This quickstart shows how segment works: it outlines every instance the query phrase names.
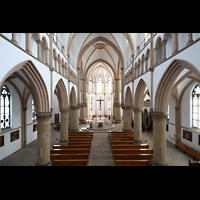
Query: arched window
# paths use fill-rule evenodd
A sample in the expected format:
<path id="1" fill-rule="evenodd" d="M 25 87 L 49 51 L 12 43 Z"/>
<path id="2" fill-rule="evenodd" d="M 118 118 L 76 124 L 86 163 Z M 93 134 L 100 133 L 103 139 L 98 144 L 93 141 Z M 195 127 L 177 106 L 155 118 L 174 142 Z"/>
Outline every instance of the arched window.
<path id="1" fill-rule="evenodd" d="M 92 99 L 91 97 L 90 108 L 90 110 L 93 110 Z"/>
<path id="2" fill-rule="evenodd" d="M 33 121 L 37 119 L 36 116 L 35 109 L 34 100 L 32 100 L 32 119 Z"/>
<path id="3" fill-rule="evenodd" d="M 103 78 L 99 77 L 98 80 L 97 93 L 102 93 L 102 79 Z"/>
<path id="4" fill-rule="evenodd" d="M 92 83 L 93 85 L 92 81 L 92 77 L 90 77 L 89 84 L 89 91 L 91 94 L 93 90 L 93 86 Z"/>
<path id="5" fill-rule="evenodd" d="M 192 95 L 192 121 L 193 127 L 198 128 L 200 128 L 200 86 L 198 85 L 197 84 L 193 90 Z"/>
<path id="6" fill-rule="evenodd" d="M 108 99 L 108 110 L 111 110 L 111 100 L 109 96 Z"/>
<path id="7" fill-rule="evenodd" d="M 1 129 L 8 128 L 10 127 L 10 92 L 7 86 L 5 85 L 4 85 L 1 91 Z"/>
<path id="8" fill-rule="evenodd" d="M 111 76 L 109 76 L 108 79 L 108 92 L 111 92 L 112 83 L 111 80 Z"/>

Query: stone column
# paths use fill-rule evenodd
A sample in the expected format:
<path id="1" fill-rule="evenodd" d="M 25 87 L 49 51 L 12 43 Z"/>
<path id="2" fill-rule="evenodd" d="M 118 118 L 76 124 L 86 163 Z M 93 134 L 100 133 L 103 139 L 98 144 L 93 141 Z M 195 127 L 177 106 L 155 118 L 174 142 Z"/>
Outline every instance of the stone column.
<path id="1" fill-rule="evenodd" d="M 79 131 L 78 116 L 78 109 L 81 107 L 79 106 L 70 106 L 70 131 Z"/>
<path id="2" fill-rule="evenodd" d="M 132 108 L 132 106 L 122 106 L 123 112 L 123 129 L 121 130 L 126 131 L 132 131 L 131 122 Z"/>
<path id="3" fill-rule="evenodd" d="M 38 45 L 38 50 L 37 54 L 38 53 L 37 57 L 40 61 L 41 59 L 41 45 L 42 41 L 40 40 L 36 40 L 36 41 Z"/>
<path id="4" fill-rule="evenodd" d="M 162 42 L 163 48 L 163 62 L 166 58 L 166 46 L 167 40 L 163 40 Z"/>
<path id="5" fill-rule="evenodd" d="M 144 61 L 145 60 L 141 61 L 141 75 L 145 74 L 144 73 Z"/>
<path id="6" fill-rule="evenodd" d="M 153 45 L 154 47 L 153 40 L 153 33 L 150 33 L 151 37 L 150 44 L 150 64 L 151 66 L 149 67 L 153 68 L 154 64 L 154 58 Z"/>
<path id="7" fill-rule="evenodd" d="M 60 138 L 60 142 L 67 142 L 68 140 L 68 121 L 69 107 L 67 108 L 60 108 L 61 118 L 61 125 Z"/>
<path id="8" fill-rule="evenodd" d="M 58 72 L 60 75 L 62 70 L 61 69 L 61 60 L 58 60 Z"/>
<path id="9" fill-rule="evenodd" d="M 22 133 L 22 148 L 27 146 L 27 130 L 26 126 L 27 122 L 27 107 L 24 107 L 22 110 L 22 130 L 23 128 Z"/>
<path id="10" fill-rule="evenodd" d="M 87 107 L 86 98 L 86 88 L 87 90 L 86 85 L 86 79 L 80 79 L 82 83 L 81 86 L 81 99 L 80 116 L 79 123 L 81 124 L 85 124 L 86 122 L 85 117 L 86 119 L 86 105 Z"/>
<path id="11" fill-rule="evenodd" d="M 142 143 L 142 114 L 143 108 L 134 107 L 133 109 L 134 113 L 134 142 L 138 143 Z"/>
<path id="12" fill-rule="evenodd" d="M 158 64 L 158 48 L 154 48 L 154 66 Z"/>
<path id="13" fill-rule="evenodd" d="M 165 166 L 167 165 L 166 160 L 166 126 L 167 112 L 163 112 L 151 111 L 151 112 L 153 119 L 153 164 L 156 165 L 161 166 Z"/>
<path id="14" fill-rule="evenodd" d="M 193 41 L 192 33 L 188 33 L 188 40 L 187 45 L 191 44 Z"/>
<path id="15" fill-rule="evenodd" d="M 178 33 L 172 33 L 172 40 L 173 50 L 172 55 L 173 55 L 178 52 Z"/>
<path id="16" fill-rule="evenodd" d="M 32 54 L 31 47 L 31 39 L 32 33 L 26 33 L 26 51 L 31 54 Z"/>
<path id="17" fill-rule="evenodd" d="M 16 33 L 12 33 L 12 40 L 11 40 L 14 44 L 18 45 L 18 44 L 16 40 Z"/>
<path id="18" fill-rule="evenodd" d="M 59 58 L 55 57 L 54 56 L 55 68 L 56 73 L 58 71 L 57 66 L 57 59 Z"/>
<path id="19" fill-rule="evenodd" d="M 37 122 L 37 161 L 36 166 L 47 166 L 51 165 L 50 156 L 50 119 L 52 115 L 52 112 L 36 112 L 37 120 L 38 124 Z"/>
<path id="20" fill-rule="evenodd" d="M 49 53 L 50 49 L 47 47 L 45 47 L 45 64 L 49 65 Z"/>
<path id="21" fill-rule="evenodd" d="M 121 68 L 121 105 L 124 105 L 124 68 Z M 119 89 L 119 91 L 120 91 L 120 90 Z"/>
<path id="22" fill-rule="evenodd" d="M 148 70 L 148 57 L 145 57 L 145 72 L 149 71 Z"/>
<path id="23" fill-rule="evenodd" d="M 120 96 L 120 79 L 114 79 L 115 87 L 115 98 L 114 96 L 115 100 L 114 107 L 116 108 L 114 108 L 115 110 L 115 123 L 120 123 L 121 121 L 121 111 Z"/>
<path id="24" fill-rule="evenodd" d="M 53 46 L 52 48 L 53 43 L 52 45 L 53 39 L 53 33 L 49 33 L 49 60 L 48 58 L 49 62 L 48 60 L 49 66 L 51 68 L 53 68 L 53 62 L 52 64 L 53 60 Z M 47 55 L 46 58 L 47 60 Z M 46 52 L 46 49 L 45 50 Z"/>

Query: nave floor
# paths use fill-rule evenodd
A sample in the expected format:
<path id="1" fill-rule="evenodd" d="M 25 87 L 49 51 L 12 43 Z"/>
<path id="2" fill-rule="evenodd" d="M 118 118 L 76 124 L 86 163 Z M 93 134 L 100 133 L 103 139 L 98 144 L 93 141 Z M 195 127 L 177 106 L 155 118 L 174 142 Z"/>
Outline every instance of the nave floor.
<path id="1" fill-rule="evenodd" d="M 114 161 L 110 144 L 109 142 L 108 133 L 99 132 L 95 132 L 93 138 L 88 167 L 89 166 L 114 166 Z M 23 148 L 19 150 L 11 155 L 0 161 L 0 166 L 35 166 L 37 158 L 37 140 L 36 140 L 29 144 L 28 144 L 26 148 Z M 188 159 L 190 159 L 194 161 L 193 157 L 189 154 L 187 153 L 183 153 L 181 149 L 177 148 L 176 147 L 175 149 L 173 144 L 167 141 L 167 162 L 168 166 L 188 166 Z M 148 132 L 144 132 L 143 135 L 143 143 L 146 139 L 149 146 L 149 148 L 153 148 L 153 134 Z M 54 144 L 59 144 L 56 141 L 57 138 L 59 141 L 60 133 L 60 132 L 53 130 L 51 125 L 51 149 Z M 85 125 L 79 125 L 79 128 L 83 127 Z M 122 125 L 119 125 L 119 128 L 122 127 Z"/>

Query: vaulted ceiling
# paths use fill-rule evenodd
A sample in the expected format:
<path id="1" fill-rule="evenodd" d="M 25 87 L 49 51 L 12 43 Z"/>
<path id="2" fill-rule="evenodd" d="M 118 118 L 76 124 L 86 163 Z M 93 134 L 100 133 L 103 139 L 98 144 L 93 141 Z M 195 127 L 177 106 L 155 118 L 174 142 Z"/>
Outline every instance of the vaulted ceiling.
<path id="1" fill-rule="evenodd" d="M 134 46 L 133 44 L 132 35 L 128 33 L 72 33 L 69 35 L 67 47 L 67 52 L 80 70 L 81 77 L 87 78 L 88 74 L 91 70 L 90 68 L 98 67 L 97 63 L 100 63 L 108 68 L 108 71 L 112 71 L 113 78 L 120 77 L 120 70 L 128 60 L 134 52 Z"/>

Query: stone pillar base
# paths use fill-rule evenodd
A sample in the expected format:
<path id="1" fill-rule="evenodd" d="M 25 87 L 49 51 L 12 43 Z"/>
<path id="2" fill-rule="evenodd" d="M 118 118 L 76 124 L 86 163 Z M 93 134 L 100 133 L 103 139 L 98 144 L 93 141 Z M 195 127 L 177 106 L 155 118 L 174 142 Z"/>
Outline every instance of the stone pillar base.
<path id="1" fill-rule="evenodd" d="M 79 119 L 79 124 L 86 124 L 86 120 L 84 119 Z"/>
<path id="2" fill-rule="evenodd" d="M 140 144 L 144 141 L 142 140 L 134 140 L 136 139 L 133 140 L 134 144 Z"/>
<path id="3" fill-rule="evenodd" d="M 48 163 L 40 165 L 37 163 L 36 162 L 35 166 L 51 166 L 51 161 L 48 162 Z"/>
<path id="4" fill-rule="evenodd" d="M 166 164 L 161 164 L 157 163 L 153 160 L 150 161 L 152 167 L 153 166 L 168 166 L 167 162 Z"/>

